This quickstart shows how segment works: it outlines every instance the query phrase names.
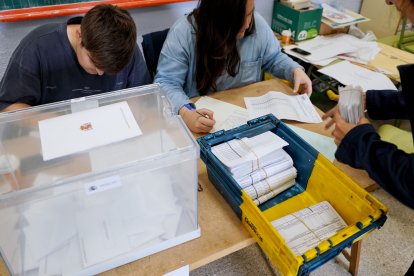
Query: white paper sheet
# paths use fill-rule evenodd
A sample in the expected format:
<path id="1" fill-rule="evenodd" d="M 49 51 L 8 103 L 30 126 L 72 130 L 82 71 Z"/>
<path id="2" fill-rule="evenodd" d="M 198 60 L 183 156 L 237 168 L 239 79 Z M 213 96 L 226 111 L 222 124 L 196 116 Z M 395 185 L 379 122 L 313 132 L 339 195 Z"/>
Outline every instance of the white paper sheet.
<path id="1" fill-rule="evenodd" d="M 358 50 L 357 46 L 351 44 L 346 41 L 343 36 L 321 37 L 321 36 L 305 42 L 299 45 L 300 48 L 306 51 L 311 53 L 311 55 L 306 56 L 306 59 L 310 61 L 311 63 L 316 61 L 334 57 L 340 54 L 352 52 Z"/>
<path id="2" fill-rule="evenodd" d="M 238 106 L 208 97 L 202 97 L 195 103 L 198 109 L 202 108 L 211 109 L 214 113 L 214 119 L 216 123 L 212 130 L 210 132 L 212 133 L 223 129 L 226 130 L 240 126 L 244 124 L 248 121 L 249 117 L 247 110 Z"/>
<path id="3" fill-rule="evenodd" d="M 364 91 L 369 90 L 384 90 L 386 89 L 397 90 L 397 89 L 390 79 L 386 76 L 380 73 L 375 72 L 350 63 L 347 61 L 343 61 L 327 67 L 317 70 L 321 73 L 329 76 L 337 80 L 345 85 L 358 85 L 362 87 Z"/>
<path id="4" fill-rule="evenodd" d="M 290 96 L 280 92 L 271 91 L 262 96 L 256 97 L 246 97 L 244 98 L 247 109 L 251 118 L 255 118 L 261 116 L 271 113 L 275 115 L 279 119 L 286 119 L 309 123 L 319 123 L 323 121 L 316 111 L 309 98 L 306 94 Z"/>
<path id="5" fill-rule="evenodd" d="M 66 244 L 60 248 L 53 252 L 51 252 L 39 262 L 39 275 L 62 275 L 63 273 L 67 273 L 70 275 L 81 269 L 82 265 L 79 253 L 79 246 L 77 238 L 75 236 Z M 76 254 L 72 254 L 75 249 Z"/>
<path id="6" fill-rule="evenodd" d="M 186 265 L 182 267 L 168 273 L 164 274 L 164 276 L 188 276 L 189 274 L 189 265 Z"/>
<path id="7" fill-rule="evenodd" d="M 85 266 L 93 265 L 123 253 L 127 252 L 130 248 L 128 237 L 125 232 L 123 221 L 119 214 L 122 214 L 122 211 L 116 210 L 112 206 L 104 212 L 99 208 L 89 209 L 78 214 L 76 221 L 76 225 L 79 230 L 79 240 L 82 250 L 82 254 L 83 262 Z"/>
<path id="8" fill-rule="evenodd" d="M 311 40 L 299 43 L 299 45 L 293 45 L 285 46 L 284 49 L 287 54 L 297 57 L 309 63 L 321 66 L 325 66 L 338 58 L 346 58 L 361 63 L 366 64 L 376 56 L 381 51 L 377 43 L 360 39 L 348 34 L 337 34 L 339 35 L 319 36 Z M 311 53 L 312 55 L 302 56 L 290 50 L 295 47 L 297 47 Z"/>
<path id="9" fill-rule="evenodd" d="M 319 60 L 310 62 L 306 57 L 308 56 L 301 55 L 291 50 L 292 49 L 298 47 L 297 45 L 288 45 L 284 47 L 284 49 L 285 53 L 289 55 L 300 59 L 308 63 L 310 63 L 319 66 L 326 66 L 331 63 L 338 59 L 337 56 L 331 57 L 324 59 Z"/>
<path id="10" fill-rule="evenodd" d="M 335 143 L 333 138 L 329 137 L 310 131 L 303 129 L 299 127 L 296 127 L 292 125 L 288 125 L 289 129 L 290 128 L 303 139 L 311 145 L 318 151 L 322 154 L 329 160 L 333 162 L 335 158 L 335 154 L 337 147 Z"/>
<path id="11" fill-rule="evenodd" d="M 45 161 L 64 156 L 96 147 L 105 145 L 141 135 L 142 133 L 126 101 L 119 103 L 108 105 L 93 109 L 83 111 L 45 120 L 39 121 L 39 128 L 41 140 L 43 159 Z"/>

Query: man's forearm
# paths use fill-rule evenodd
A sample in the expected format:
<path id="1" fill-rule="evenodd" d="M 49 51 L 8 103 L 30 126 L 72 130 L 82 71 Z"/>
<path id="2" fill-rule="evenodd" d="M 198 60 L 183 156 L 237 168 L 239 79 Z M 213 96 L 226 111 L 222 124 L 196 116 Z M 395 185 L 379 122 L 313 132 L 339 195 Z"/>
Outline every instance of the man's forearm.
<path id="1" fill-rule="evenodd" d="M 6 112 L 22 109 L 26 108 L 31 107 L 30 105 L 23 103 L 15 103 L 13 104 L 12 104 L 5 108 L 0 111 L 1 112 Z"/>

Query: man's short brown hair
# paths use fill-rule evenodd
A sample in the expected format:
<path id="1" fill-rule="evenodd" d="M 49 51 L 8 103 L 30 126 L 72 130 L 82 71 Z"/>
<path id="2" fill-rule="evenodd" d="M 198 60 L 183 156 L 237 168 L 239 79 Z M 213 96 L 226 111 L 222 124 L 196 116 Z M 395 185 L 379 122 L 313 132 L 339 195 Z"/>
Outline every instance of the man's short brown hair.
<path id="1" fill-rule="evenodd" d="M 88 11 L 82 20 L 81 27 L 81 33 L 82 45 L 89 52 L 91 60 L 97 68 L 109 74 L 115 74 L 121 71 L 131 60 L 135 51 L 137 34 L 135 24 L 129 13 L 125 10 L 112 5 L 105 4 L 98 5 Z"/>

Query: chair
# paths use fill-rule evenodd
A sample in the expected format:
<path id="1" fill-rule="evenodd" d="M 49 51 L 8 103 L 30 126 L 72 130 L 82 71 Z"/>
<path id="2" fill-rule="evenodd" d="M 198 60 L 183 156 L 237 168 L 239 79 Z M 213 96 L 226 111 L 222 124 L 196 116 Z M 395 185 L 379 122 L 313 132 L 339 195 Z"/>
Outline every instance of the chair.
<path id="1" fill-rule="evenodd" d="M 154 78 L 156 72 L 159 56 L 165 40 L 167 36 L 169 29 L 164 29 L 166 30 L 158 31 L 154 32 L 143 35 L 142 47 L 143 51 L 144 58 L 145 58 L 148 70 L 152 78 Z"/>
<path id="2" fill-rule="evenodd" d="M 407 22 L 407 18 L 403 16 L 401 16 L 397 24 L 397 26 L 393 36 L 386 37 L 378 39 L 377 41 L 400 49 L 411 53 L 414 53 L 414 32 L 412 31 L 406 30 Z"/>
<path id="3" fill-rule="evenodd" d="M 413 50 L 414 42 L 414 33 L 412 32 L 407 32 L 406 29 L 407 21 L 407 17 L 405 17 L 401 19 L 402 23 L 401 27 L 400 36 L 397 45 L 397 47 L 405 51 L 412 53 L 414 53 L 414 48 Z"/>
<path id="4" fill-rule="evenodd" d="M 411 132 L 404 130 L 403 130 L 392 125 L 387 124 L 380 126 L 378 129 L 378 133 L 383 141 L 386 141 L 395 144 L 399 149 L 404 151 L 407 153 L 414 153 L 414 148 L 412 134 Z"/>

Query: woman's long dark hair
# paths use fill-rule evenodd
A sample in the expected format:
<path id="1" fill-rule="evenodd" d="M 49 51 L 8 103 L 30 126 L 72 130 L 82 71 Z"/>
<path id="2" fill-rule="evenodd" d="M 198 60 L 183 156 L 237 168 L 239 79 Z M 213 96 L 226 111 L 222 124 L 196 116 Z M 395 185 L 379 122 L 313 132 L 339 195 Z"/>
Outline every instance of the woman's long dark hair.
<path id="1" fill-rule="evenodd" d="M 240 64 L 240 57 L 237 48 L 237 35 L 243 26 L 245 18 L 247 0 L 200 0 L 198 7 L 188 15 L 188 21 L 192 24 L 196 31 L 196 73 L 197 89 L 201 95 L 204 95 L 210 90 L 216 91 L 216 81 L 220 75 L 226 71 L 229 75 L 234 77 L 239 72 Z M 254 22 L 253 17 L 249 28 L 245 34 L 246 36 L 254 32 L 255 27 Z"/>

